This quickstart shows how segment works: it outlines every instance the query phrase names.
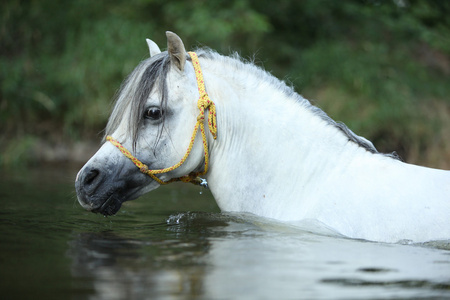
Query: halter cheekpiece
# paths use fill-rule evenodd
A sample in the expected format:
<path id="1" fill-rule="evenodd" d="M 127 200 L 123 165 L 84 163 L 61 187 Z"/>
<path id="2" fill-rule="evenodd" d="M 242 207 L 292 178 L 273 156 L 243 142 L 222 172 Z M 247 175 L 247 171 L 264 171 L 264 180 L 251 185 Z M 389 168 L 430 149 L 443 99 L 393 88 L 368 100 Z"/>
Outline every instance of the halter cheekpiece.
<path id="1" fill-rule="evenodd" d="M 198 176 L 207 174 L 208 169 L 209 159 L 209 155 L 204 123 L 205 115 L 205 111 L 209 109 L 208 126 L 210 131 L 214 139 L 216 139 L 217 133 L 215 105 L 206 92 L 203 76 L 198 58 L 195 52 L 187 52 L 191 57 L 196 76 L 197 83 L 200 96 L 197 105 L 200 111 L 193 132 L 189 146 L 185 155 L 178 163 L 170 167 L 162 169 L 150 170 L 147 165 L 146 165 L 136 158 L 124 147 L 116 140 L 112 136 L 107 136 L 106 140 L 110 142 L 115 146 L 140 169 L 141 172 L 148 175 L 160 184 L 166 184 L 177 181 L 188 182 L 199 185 L 203 185 L 205 181 Z M 176 169 L 184 163 L 190 154 L 194 144 L 199 126 L 201 132 L 203 143 L 205 157 L 204 170 L 201 172 L 193 172 L 184 176 L 164 181 L 155 176 L 157 174 L 167 173 Z"/>

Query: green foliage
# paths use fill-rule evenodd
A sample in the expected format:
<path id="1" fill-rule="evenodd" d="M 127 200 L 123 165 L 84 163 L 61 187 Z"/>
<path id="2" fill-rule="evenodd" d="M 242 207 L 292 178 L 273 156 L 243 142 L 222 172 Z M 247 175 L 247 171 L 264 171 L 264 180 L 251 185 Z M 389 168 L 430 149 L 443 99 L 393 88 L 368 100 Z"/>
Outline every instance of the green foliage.
<path id="1" fill-rule="evenodd" d="M 279 78 L 289 78 L 299 91 L 308 98 L 312 98 L 334 118 L 345 122 L 358 133 L 375 140 L 375 144 L 385 151 L 400 149 L 408 157 L 408 147 L 423 148 L 431 142 L 431 132 L 439 131 L 439 120 L 431 122 L 434 116 L 433 110 L 424 111 L 423 107 L 439 107 L 450 111 L 449 93 L 450 59 L 450 1 L 430 0 L 347 0 L 343 1 L 323 0 L 280 0 L 276 1 L 254 0 L 209 1 L 203 0 L 130 0 L 96 1 L 42 0 L 38 1 L 11 0 L 0 3 L 0 126 L 4 143 L 12 136 L 21 136 L 28 141 L 30 136 L 47 138 L 50 133 L 74 140 L 99 131 L 104 127 L 110 111 L 110 103 L 121 82 L 134 67 L 149 54 L 144 39 L 150 37 L 164 48 L 166 30 L 174 31 L 182 37 L 187 48 L 205 45 L 226 54 L 237 49 L 244 57 L 257 53 L 257 59 L 263 59 L 265 68 L 272 71 Z M 0 148 L 0 152 L 12 149 L 13 146 Z"/>
<path id="2" fill-rule="evenodd" d="M 7 145 L 7 146 L 0 154 L 0 167 L 7 166 L 11 166 L 24 167 L 31 164 L 35 163 L 32 150 L 34 149 L 37 142 L 37 139 L 34 137 L 29 135 L 25 135 L 18 138 L 12 138 Z"/>

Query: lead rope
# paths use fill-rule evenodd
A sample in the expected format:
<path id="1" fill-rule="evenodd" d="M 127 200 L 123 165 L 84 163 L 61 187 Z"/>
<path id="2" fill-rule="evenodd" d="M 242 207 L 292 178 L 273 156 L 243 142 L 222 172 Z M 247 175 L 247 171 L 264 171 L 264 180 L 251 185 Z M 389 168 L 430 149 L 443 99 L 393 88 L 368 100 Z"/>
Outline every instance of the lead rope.
<path id="1" fill-rule="evenodd" d="M 124 147 L 116 140 L 112 136 L 107 136 L 106 140 L 110 142 L 115 146 L 140 169 L 141 172 L 150 176 L 154 180 L 162 185 L 177 181 L 188 182 L 198 185 L 205 185 L 205 181 L 198 176 L 207 174 L 209 162 L 209 154 L 204 125 L 205 111 L 209 108 L 208 125 L 209 129 L 214 139 L 217 137 L 216 111 L 214 102 L 211 100 L 206 92 L 204 81 L 200 65 L 197 55 L 193 52 L 187 52 L 191 57 L 197 80 L 198 89 L 200 96 L 197 105 L 200 111 L 187 151 L 183 158 L 176 164 L 170 167 L 162 169 L 149 170 L 148 166 L 143 163 L 135 157 Z M 169 172 L 175 170 L 183 164 L 191 153 L 199 126 L 201 132 L 204 149 L 205 159 L 204 170 L 201 172 L 193 172 L 187 175 L 165 181 L 162 180 L 155 176 L 155 174 L 160 174 Z"/>

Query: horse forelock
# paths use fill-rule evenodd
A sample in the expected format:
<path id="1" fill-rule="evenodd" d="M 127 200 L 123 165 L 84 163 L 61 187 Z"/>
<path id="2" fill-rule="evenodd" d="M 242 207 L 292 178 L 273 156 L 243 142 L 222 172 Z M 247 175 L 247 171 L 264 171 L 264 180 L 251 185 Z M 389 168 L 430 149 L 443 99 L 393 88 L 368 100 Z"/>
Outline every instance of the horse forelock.
<path id="1" fill-rule="evenodd" d="M 167 51 L 141 62 L 130 74 L 122 84 L 116 96 L 114 108 L 108 121 L 105 133 L 110 136 L 121 124 L 124 119 L 128 121 L 123 125 L 127 126 L 126 131 L 132 142 L 133 148 L 137 147 L 136 146 L 139 131 L 144 121 L 143 115 L 148 97 L 154 90 L 160 97 L 160 104 L 163 109 L 167 107 L 167 85 L 166 80 L 169 69 L 169 57 Z M 161 126 L 159 136 L 160 136 L 164 126 Z"/>

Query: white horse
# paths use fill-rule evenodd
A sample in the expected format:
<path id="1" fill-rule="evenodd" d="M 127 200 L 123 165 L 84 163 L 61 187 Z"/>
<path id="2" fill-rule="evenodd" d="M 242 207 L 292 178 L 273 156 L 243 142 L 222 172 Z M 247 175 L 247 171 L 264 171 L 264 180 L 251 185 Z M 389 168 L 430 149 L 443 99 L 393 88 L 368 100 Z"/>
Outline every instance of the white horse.
<path id="1" fill-rule="evenodd" d="M 206 118 L 198 117 L 197 99 L 205 96 L 199 94 L 193 55 L 187 53 L 180 38 L 173 33 L 167 31 L 168 51 L 162 52 L 154 42 L 147 40 L 151 57 L 139 64 L 123 84 L 106 129 L 106 134 L 111 137 L 77 174 L 76 187 L 79 203 L 86 209 L 108 215 L 116 213 L 124 201 L 134 199 L 173 178 L 181 178 L 188 182 L 200 172 L 208 171 L 204 176 L 221 211 L 246 212 L 282 221 L 316 220 L 348 237 L 386 242 L 409 240 L 416 242 L 450 239 L 450 171 L 432 169 L 403 163 L 393 155 L 380 154 L 369 141 L 356 135 L 343 124 L 337 123 L 281 81 L 251 63 L 244 62 L 237 57 L 224 57 L 209 49 L 198 50 L 206 90 L 216 109 L 216 114 L 211 113 L 212 106 L 204 106 Z M 205 123 L 217 115 L 217 139 L 206 129 L 203 144 L 200 132 L 196 130 L 192 137 L 198 136 L 187 155 L 193 127 Z M 122 155 L 131 149 L 134 157 Z M 177 168 L 169 168 L 182 160 Z M 209 164 L 209 169 L 205 170 L 205 159 Z M 163 173 L 154 172 L 166 168 Z"/>

